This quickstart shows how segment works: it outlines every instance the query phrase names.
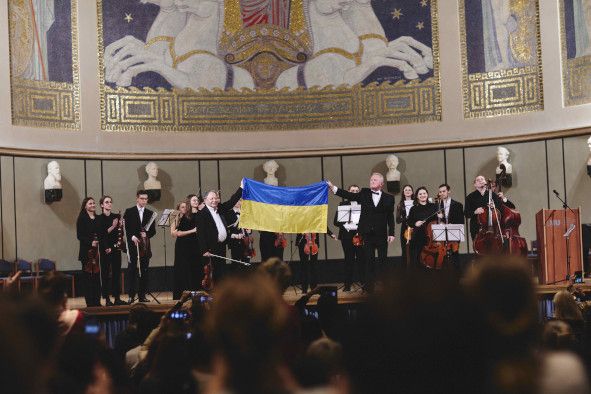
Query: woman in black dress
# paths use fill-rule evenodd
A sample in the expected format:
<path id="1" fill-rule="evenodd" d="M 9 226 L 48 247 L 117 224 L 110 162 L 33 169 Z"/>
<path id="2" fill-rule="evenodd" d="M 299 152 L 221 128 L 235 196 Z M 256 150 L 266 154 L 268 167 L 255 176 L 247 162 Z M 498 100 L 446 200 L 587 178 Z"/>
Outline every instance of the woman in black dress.
<path id="1" fill-rule="evenodd" d="M 98 239 L 100 232 L 100 227 L 95 215 L 96 205 L 95 200 L 91 197 L 86 197 L 82 203 L 76 226 L 77 230 L 77 238 L 79 241 L 79 251 L 78 258 L 82 266 L 82 280 L 87 307 L 96 306 L 101 306 L 100 301 L 100 272 L 99 267 L 100 261 L 100 255 L 98 251 L 99 243 Z M 97 253 L 92 253 L 93 248 Z"/>
<path id="2" fill-rule="evenodd" d="M 400 235 L 400 240 L 402 252 L 402 264 L 408 267 L 409 265 L 409 257 L 407 251 L 407 240 L 404 235 L 408 227 L 407 220 L 410 210 L 415 203 L 414 198 L 414 188 L 410 185 L 404 185 L 402 192 L 402 197 L 400 202 L 398 203 L 396 211 L 396 223 L 401 224 Z"/>
<path id="3" fill-rule="evenodd" d="M 189 209 L 189 201 L 183 201 L 178 204 L 176 208 L 178 213 L 171 226 L 171 235 L 176 238 L 175 245 L 174 272 L 173 299 L 177 300 L 181 297 L 183 290 L 191 290 L 191 278 L 193 261 L 191 257 L 195 254 L 191 250 L 193 243 L 192 238 L 195 238 L 196 228 L 193 224 Z"/>
<path id="4" fill-rule="evenodd" d="M 411 208 L 407 219 L 407 223 L 409 227 L 413 228 L 410 244 L 411 260 L 411 265 L 417 268 L 423 266 L 420 257 L 421 251 L 427 242 L 426 226 L 432 221 L 437 220 L 437 215 L 435 214 L 437 210 L 437 205 L 428 201 L 429 196 L 426 187 L 419 187 L 416 191 L 415 205 Z"/>

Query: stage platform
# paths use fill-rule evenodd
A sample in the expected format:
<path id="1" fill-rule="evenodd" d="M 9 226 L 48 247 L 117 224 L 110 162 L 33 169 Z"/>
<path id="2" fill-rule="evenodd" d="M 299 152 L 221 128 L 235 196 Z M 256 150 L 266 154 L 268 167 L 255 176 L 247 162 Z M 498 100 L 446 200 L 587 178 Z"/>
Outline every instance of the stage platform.
<path id="1" fill-rule="evenodd" d="M 77 297 L 68 299 L 68 307 L 74 309 L 79 309 L 89 315 L 96 316 L 120 316 L 129 314 L 130 305 L 104 307 L 86 307 L 84 297 Z M 349 292 L 342 291 L 342 283 L 328 284 L 339 287 L 337 297 L 339 305 L 356 304 L 364 302 L 367 298 L 367 293 L 363 292 L 360 287 L 356 286 Z M 159 313 L 164 313 L 170 309 L 176 302 L 172 297 L 172 292 L 155 292 L 154 294 L 160 303 L 160 305 L 149 296 L 150 303 L 145 304 L 153 311 Z M 537 292 L 540 298 L 550 298 L 557 292 L 561 290 L 566 290 L 568 284 L 555 284 L 553 285 L 537 285 Z M 291 287 L 284 293 L 284 299 L 290 304 L 294 304 L 303 295 L 300 289 L 295 287 Z M 584 283 L 577 285 L 586 293 L 591 292 L 591 279 L 587 279 Z M 307 305 L 315 305 L 319 295 L 313 295 Z M 125 302 L 129 297 L 125 294 L 121 297 Z"/>

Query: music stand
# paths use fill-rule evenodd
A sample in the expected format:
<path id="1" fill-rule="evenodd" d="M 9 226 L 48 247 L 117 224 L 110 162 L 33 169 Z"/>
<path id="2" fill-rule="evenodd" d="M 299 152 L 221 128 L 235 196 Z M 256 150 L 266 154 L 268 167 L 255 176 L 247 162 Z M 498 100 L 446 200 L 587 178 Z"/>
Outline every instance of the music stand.
<path id="1" fill-rule="evenodd" d="M 338 206 L 337 211 L 337 221 L 344 224 L 346 223 L 350 223 L 358 225 L 360 219 L 361 211 L 361 205 L 354 202 L 348 205 L 342 205 Z M 351 285 L 354 290 L 357 291 L 363 288 L 362 284 L 358 281 L 354 281 Z M 343 285 L 338 288 L 339 290 L 344 289 L 345 285 L 343 282 Z M 360 265 L 358 261 L 357 268 L 359 274 Z M 367 262 L 365 262 L 364 267 L 365 269 Z"/>
<path id="2" fill-rule="evenodd" d="M 446 254 L 446 259 L 447 263 L 453 264 L 452 255 L 451 249 L 447 247 L 449 242 L 465 242 L 465 228 L 463 224 L 432 224 L 432 232 L 433 240 L 437 242 L 444 242 L 446 246 L 447 253 Z"/>
<path id="3" fill-rule="evenodd" d="M 167 254 L 166 235 L 164 229 L 170 226 L 170 221 L 172 214 L 176 211 L 173 209 L 164 209 L 158 221 L 157 226 L 164 230 L 162 231 L 164 258 L 164 288 L 168 290 L 167 271 Z M 153 299 L 155 297 L 152 295 Z M 160 293 L 157 294 L 160 295 Z"/>

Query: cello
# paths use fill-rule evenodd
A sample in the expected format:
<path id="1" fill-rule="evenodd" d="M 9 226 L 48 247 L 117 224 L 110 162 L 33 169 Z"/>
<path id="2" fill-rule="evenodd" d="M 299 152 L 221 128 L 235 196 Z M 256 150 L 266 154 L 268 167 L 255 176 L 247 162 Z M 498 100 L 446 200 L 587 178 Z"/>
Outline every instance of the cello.
<path id="1" fill-rule="evenodd" d="M 500 224 L 500 218 L 501 218 L 499 210 L 495 205 L 492 197 L 493 189 L 491 180 L 488 180 L 487 189 L 488 187 L 488 208 L 478 215 L 479 230 L 474 240 L 473 245 L 474 251 L 479 255 L 489 255 L 502 254 L 504 247 L 504 238 Z"/>
<path id="2" fill-rule="evenodd" d="M 451 262 L 451 253 L 457 253 L 459 249 L 459 242 L 448 242 L 446 232 L 446 241 L 435 241 L 433 237 L 433 230 L 432 228 L 434 221 L 430 221 L 427 225 L 425 229 L 427 242 L 421 251 L 421 260 L 424 266 L 428 268 L 437 270 L 442 268 Z M 443 201 L 440 201 L 441 204 L 435 214 L 444 211 L 443 205 Z M 437 222 L 440 223 L 440 219 L 438 218 Z"/>
<path id="3" fill-rule="evenodd" d="M 506 252 L 510 255 L 517 255 L 525 257 L 528 251 L 526 239 L 519 234 L 519 227 L 521 223 L 521 218 L 520 213 L 517 209 L 513 209 L 503 204 L 501 208 L 502 215 L 501 224 L 502 232 L 506 240 Z M 501 183 L 506 176 L 506 170 L 505 166 L 501 166 L 501 172 L 498 176 L 499 182 L 497 182 L 497 193 L 501 193 L 502 189 Z"/>

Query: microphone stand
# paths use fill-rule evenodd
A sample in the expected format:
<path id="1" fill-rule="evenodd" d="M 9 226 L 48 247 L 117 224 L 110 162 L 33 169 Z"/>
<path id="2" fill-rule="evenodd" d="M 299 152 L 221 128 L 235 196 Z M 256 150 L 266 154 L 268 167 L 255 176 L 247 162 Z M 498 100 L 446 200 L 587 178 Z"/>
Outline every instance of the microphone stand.
<path id="1" fill-rule="evenodd" d="M 569 243 L 571 234 L 574 229 L 574 224 L 572 229 L 567 227 L 566 209 L 570 210 L 574 214 L 576 214 L 574 210 L 567 205 L 566 198 L 562 199 L 557 191 L 553 190 L 554 193 L 557 199 L 562 202 L 562 205 L 564 210 L 564 222 L 565 232 L 564 236 L 566 241 L 566 252 L 567 256 L 566 263 L 567 272 L 564 281 L 569 282 L 571 278 L 570 272 L 571 272 L 570 268 L 570 264 L 571 260 Z M 563 282 L 561 280 L 554 283 Z"/>

